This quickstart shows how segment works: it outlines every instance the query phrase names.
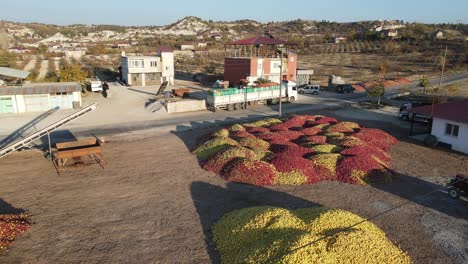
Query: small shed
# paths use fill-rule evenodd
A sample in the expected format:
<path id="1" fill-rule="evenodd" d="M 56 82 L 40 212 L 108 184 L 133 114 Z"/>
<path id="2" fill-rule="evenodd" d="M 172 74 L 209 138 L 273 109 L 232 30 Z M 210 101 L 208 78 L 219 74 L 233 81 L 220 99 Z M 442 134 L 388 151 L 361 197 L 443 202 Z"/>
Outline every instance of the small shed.
<path id="1" fill-rule="evenodd" d="M 437 140 L 450 146 L 454 150 L 468 154 L 468 99 L 457 101 L 453 101 L 445 103 L 418 107 L 408 110 L 416 115 L 420 115 L 430 117 L 432 118 L 431 135 L 435 136 Z"/>
<path id="2" fill-rule="evenodd" d="M 22 86 L 8 86 L 0 89 L 0 113 L 13 113 L 36 112 L 46 111 L 53 108 L 57 107 L 61 109 L 69 109 L 78 108 L 82 106 L 81 93 L 82 88 L 80 83 L 72 82 L 67 82 L 65 83 L 35 83 Z"/>

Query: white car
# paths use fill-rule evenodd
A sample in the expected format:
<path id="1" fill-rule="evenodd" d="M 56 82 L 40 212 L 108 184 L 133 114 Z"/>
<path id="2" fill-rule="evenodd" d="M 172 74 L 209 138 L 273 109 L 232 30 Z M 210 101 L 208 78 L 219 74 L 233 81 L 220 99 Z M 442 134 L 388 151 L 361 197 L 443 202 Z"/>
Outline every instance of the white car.
<path id="1" fill-rule="evenodd" d="M 320 86 L 318 85 L 306 85 L 306 86 L 299 88 L 298 89 L 298 93 L 303 94 L 309 94 L 318 95 L 320 91 Z"/>
<path id="2" fill-rule="evenodd" d="M 92 81 L 91 84 L 91 91 L 94 92 L 101 92 L 103 90 L 102 87 L 102 82 L 98 80 L 96 81 Z"/>

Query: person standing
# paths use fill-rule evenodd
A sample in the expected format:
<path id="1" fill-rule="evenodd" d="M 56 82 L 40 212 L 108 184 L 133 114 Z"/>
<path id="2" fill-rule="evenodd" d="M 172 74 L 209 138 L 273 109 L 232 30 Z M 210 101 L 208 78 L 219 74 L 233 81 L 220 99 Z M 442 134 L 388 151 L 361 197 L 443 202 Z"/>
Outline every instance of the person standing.
<path id="1" fill-rule="evenodd" d="M 103 86 L 102 94 L 104 98 L 107 98 L 108 95 L 107 90 L 109 90 L 109 86 L 108 86 L 107 82 L 104 82 L 102 86 Z"/>

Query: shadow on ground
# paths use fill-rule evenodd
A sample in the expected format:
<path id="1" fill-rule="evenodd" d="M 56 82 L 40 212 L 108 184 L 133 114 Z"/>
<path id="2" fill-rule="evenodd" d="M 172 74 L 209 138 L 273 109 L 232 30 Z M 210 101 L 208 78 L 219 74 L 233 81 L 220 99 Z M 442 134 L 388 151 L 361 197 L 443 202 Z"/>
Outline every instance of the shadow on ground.
<path id="1" fill-rule="evenodd" d="M 226 188 L 203 182 L 193 182 L 190 187 L 193 201 L 200 219 L 205 237 L 206 244 L 212 263 L 220 263 L 220 257 L 214 245 L 211 228 L 213 224 L 225 214 L 234 210 L 257 206 L 271 206 L 292 209 L 311 207 L 320 205 L 289 194 L 257 186 L 253 186 L 233 183 L 228 183 Z"/>
<path id="2" fill-rule="evenodd" d="M 26 211 L 24 209 L 18 208 L 13 207 L 12 205 L 0 198 L 0 214 L 14 214 L 25 213 Z"/>
<path id="3" fill-rule="evenodd" d="M 16 130 L 8 136 L 2 140 L 0 142 L 0 149 L 5 147 L 17 140 L 21 138 L 26 137 L 25 133 L 32 128 L 33 128 L 43 120 L 45 119 L 54 113 L 59 109 L 59 107 L 55 107 L 39 115 L 21 127 Z M 36 131 L 28 133 L 31 134 L 35 132 Z"/>
<path id="4" fill-rule="evenodd" d="M 397 173 L 392 179 L 392 183 L 383 185 L 375 185 L 373 187 L 400 197 L 412 202 L 426 207 L 452 217 L 461 219 L 468 220 L 468 202 L 462 199 L 453 199 L 448 196 L 447 192 L 448 188 L 443 186 L 422 180 L 418 178 Z"/>

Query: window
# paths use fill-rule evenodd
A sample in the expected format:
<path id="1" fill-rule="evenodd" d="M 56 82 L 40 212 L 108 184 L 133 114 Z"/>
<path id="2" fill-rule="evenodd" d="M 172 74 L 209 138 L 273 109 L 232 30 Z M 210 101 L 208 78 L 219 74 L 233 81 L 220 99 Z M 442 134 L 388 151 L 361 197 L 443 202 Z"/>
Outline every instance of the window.
<path id="1" fill-rule="evenodd" d="M 452 124 L 448 123 L 447 122 L 446 127 L 445 134 L 450 136 L 457 137 L 458 137 L 459 130 L 459 126 L 457 125 Z"/>
<path id="2" fill-rule="evenodd" d="M 280 68 L 280 63 L 274 63 L 273 66 L 273 68 Z"/>
<path id="3" fill-rule="evenodd" d="M 151 61 L 150 63 L 151 67 L 155 68 L 156 66 L 157 68 L 157 62 L 155 61 Z"/>
<path id="4" fill-rule="evenodd" d="M 144 68 L 144 61 L 142 60 L 130 60 L 129 63 L 129 68 Z"/>

